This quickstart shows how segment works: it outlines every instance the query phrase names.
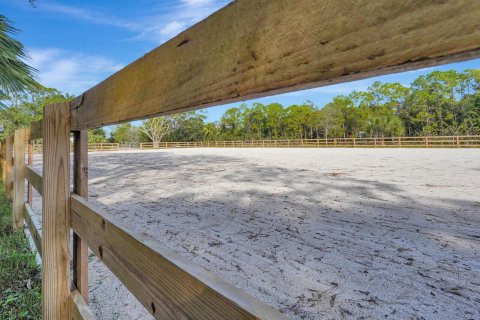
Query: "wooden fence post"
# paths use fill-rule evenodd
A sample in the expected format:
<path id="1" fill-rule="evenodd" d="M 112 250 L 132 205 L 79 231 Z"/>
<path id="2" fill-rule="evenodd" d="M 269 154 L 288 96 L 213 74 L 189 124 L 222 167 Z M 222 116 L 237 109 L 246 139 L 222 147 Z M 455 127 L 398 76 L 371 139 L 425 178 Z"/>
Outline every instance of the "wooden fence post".
<path id="1" fill-rule="evenodd" d="M 43 143 L 43 192 L 42 215 L 42 312 L 43 320 L 52 319 L 56 320 L 71 319 L 70 304 L 69 296 L 71 291 L 70 274 L 70 248 L 69 244 L 70 226 L 70 190 L 69 175 L 70 163 L 69 159 L 70 153 L 70 103 L 58 103 L 44 107 Z"/>
<path id="2" fill-rule="evenodd" d="M 13 184 L 13 229 L 16 231 L 21 230 L 23 226 L 23 213 L 25 198 L 25 145 L 26 133 L 25 129 L 19 129 L 15 130 L 14 139 L 14 151 Z"/>
<path id="3" fill-rule="evenodd" d="M 5 174 L 5 178 L 4 180 L 5 184 L 5 188 L 7 199 L 12 199 L 13 185 L 13 135 L 9 135 L 5 140 Z"/>
<path id="4" fill-rule="evenodd" d="M 30 166 L 34 165 L 33 164 L 33 145 L 31 140 L 29 140 L 28 143 L 28 160 L 27 164 Z M 28 181 L 27 196 L 27 200 L 30 206 L 32 207 L 33 201 L 33 188 L 31 183 L 29 182 Z"/>
<path id="5" fill-rule="evenodd" d="M 2 180 L 5 185 L 6 179 L 6 139 L 3 139 L 1 143 L 1 148 L 0 153 L 1 151 L 1 158 L 2 176 Z"/>
<path id="6" fill-rule="evenodd" d="M 73 192 L 87 200 L 88 198 L 88 145 L 87 130 L 83 130 L 81 131 L 75 131 L 74 134 L 73 185 Z M 76 287 L 83 297 L 86 303 L 88 300 L 88 245 L 77 235 L 73 232 L 73 259 L 72 263 L 73 269 L 72 273 L 74 286 Z"/>

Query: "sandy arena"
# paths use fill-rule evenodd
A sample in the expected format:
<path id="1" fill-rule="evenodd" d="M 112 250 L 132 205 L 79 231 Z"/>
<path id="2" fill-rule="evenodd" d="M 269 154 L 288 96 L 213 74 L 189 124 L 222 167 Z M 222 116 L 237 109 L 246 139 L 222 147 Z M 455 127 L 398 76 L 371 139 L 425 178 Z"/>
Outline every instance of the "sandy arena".
<path id="1" fill-rule="evenodd" d="M 118 218 L 121 223 L 152 237 L 239 288 L 286 314 L 290 319 L 480 319 L 480 150 L 458 149 L 180 149 L 174 150 L 97 153 L 89 154 L 89 186 L 90 200 Z M 96 257 L 90 256 L 90 306 L 98 319 L 151 319 L 150 315 Z M 35 197 L 34 210 L 40 211 L 39 197 Z"/>

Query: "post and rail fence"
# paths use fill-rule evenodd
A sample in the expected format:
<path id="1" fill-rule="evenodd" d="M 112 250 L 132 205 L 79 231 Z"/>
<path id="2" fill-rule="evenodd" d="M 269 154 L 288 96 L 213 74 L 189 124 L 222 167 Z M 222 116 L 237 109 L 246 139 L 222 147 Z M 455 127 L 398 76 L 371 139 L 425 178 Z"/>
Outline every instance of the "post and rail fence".
<path id="1" fill-rule="evenodd" d="M 96 152 L 99 151 L 117 151 L 121 148 L 119 143 L 88 143 L 88 151 Z M 33 153 L 42 153 L 43 151 L 43 143 L 34 143 L 36 144 L 32 144 L 32 147 Z M 70 143 L 70 150 L 73 151 L 74 147 L 74 143 Z"/>
<path id="2" fill-rule="evenodd" d="M 320 148 L 324 147 L 343 148 L 411 148 L 480 148 L 480 135 L 471 135 L 469 136 L 430 136 L 408 137 L 359 138 L 339 138 L 317 139 L 293 139 L 271 140 L 240 140 L 218 141 L 202 141 L 180 142 L 159 142 L 155 143 L 151 142 L 139 144 L 141 149 L 158 149 L 181 148 Z"/>
<path id="3" fill-rule="evenodd" d="M 286 319 L 285 315 L 236 288 L 172 251 L 164 245 L 117 222 L 115 218 L 88 202 L 88 159 L 87 130 L 113 124 L 293 91 L 480 57 L 480 31 L 478 24 L 480 1 L 462 0 L 388 1 L 310 0 L 288 1 L 266 0 L 237 0 L 178 35 L 71 101 L 44 106 L 43 120 L 14 133 L 2 141 L 2 174 L 8 196 L 13 198 L 13 225 L 16 231 L 29 229 L 42 259 L 42 319 L 94 319 L 88 307 L 88 248 L 111 270 L 156 319 Z M 42 197 L 42 231 L 33 224 L 31 194 L 34 187 Z M 33 141 L 42 139 L 43 173 L 35 172 L 32 167 Z M 337 140 L 332 143 L 361 146 L 364 140 Z M 384 145 L 408 145 L 408 140 L 394 141 L 383 140 Z M 301 140 L 302 145 L 322 145 L 322 140 Z M 70 156 L 73 160 L 73 190 L 70 190 Z M 429 136 L 424 142 L 429 148 L 437 145 Z M 474 143 L 457 140 L 456 147 Z M 286 140 L 287 146 L 298 146 L 298 142 Z M 379 141 L 374 140 L 364 144 L 376 146 Z M 72 132 L 74 141 L 72 155 L 70 146 Z M 350 23 L 338 23 L 339 16 Z"/>
<path id="4" fill-rule="evenodd" d="M 432 136 L 398 137 L 360 138 L 339 138 L 317 139 L 275 139 L 253 140 L 223 140 L 201 141 L 178 141 L 131 143 L 88 143 L 88 151 L 94 152 L 103 151 L 116 151 L 128 149 L 141 149 L 145 150 L 152 149 L 191 148 L 297 148 L 301 147 L 306 148 L 320 148 L 324 147 L 343 148 L 347 148 L 351 147 L 356 148 L 450 148 L 480 148 L 480 135 L 460 135 L 456 136 Z M 33 148 L 33 153 L 42 153 L 43 147 L 42 142 L 29 145 Z M 69 147 L 73 150 L 73 144 Z"/>

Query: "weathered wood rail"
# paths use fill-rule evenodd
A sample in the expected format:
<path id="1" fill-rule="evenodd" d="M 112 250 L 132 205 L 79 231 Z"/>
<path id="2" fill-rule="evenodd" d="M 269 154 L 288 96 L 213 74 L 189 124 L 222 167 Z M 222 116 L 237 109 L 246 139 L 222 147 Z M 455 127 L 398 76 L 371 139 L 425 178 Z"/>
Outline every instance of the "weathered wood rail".
<path id="1" fill-rule="evenodd" d="M 387 148 L 476 148 L 480 148 L 480 136 L 422 136 L 420 137 L 396 137 L 374 138 L 340 138 L 318 139 L 295 139 L 273 140 L 246 140 L 212 141 L 182 142 L 161 142 L 155 143 L 149 142 L 140 144 L 140 149 L 157 149 L 180 148 L 280 148 L 292 148 L 299 147 L 310 148 L 333 147 L 348 147 Z"/>
<path id="2" fill-rule="evenodd" d="M 156 319 L 284 319 L 284 315 L 224 282 L 211 273 L 187 261 L 157 242 L 133 232 L 87 202 L 88 188 L 87 129 L 143 118 L 223 104 L 241 100 L 353 80 L 378 75 L 480 57 L 480 0 L 405 0 L 401 1 L 379 0 L 308 0 L 288 1 L 266 0 L 237 0 L 144 56 L 70 102 L 45 106 L 43 120 L 26 129 L 17 129 L 15 134 L 2 141 L 3 175 L 8 196 L 13 197 L 13 222 L 16 230 L 22 230 L 26 221 L 42 258 L 42 319 L 93 319 L 88 307 L 88 289 L 87 246 L 103 261 Z M 42 193 L 42 233 L 32 223 L 31 200 L 32 186 Z M 43 169 L 41 175 L 31 171 L 33 146 L 31 141 L 43 138 Z M 74 138 L 73 157 L 74 186 L 72 195 L 70 188 L 70 139 L 72 131 Z M 27 200 L 24 194 L 26 178 L 28 182 Z M 24 158 L 27 148 L 29 155 L 27 165 Z M 70 240 L 71 228 L 75 232 Z M 73 240 L 73 252 L 69 251 Z"/>

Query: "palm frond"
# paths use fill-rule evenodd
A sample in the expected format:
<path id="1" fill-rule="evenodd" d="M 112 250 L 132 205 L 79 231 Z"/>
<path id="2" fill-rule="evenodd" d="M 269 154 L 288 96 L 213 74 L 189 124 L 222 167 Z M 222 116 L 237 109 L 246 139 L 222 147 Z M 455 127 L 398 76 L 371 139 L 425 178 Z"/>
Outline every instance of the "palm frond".
<path id="1" fill-rule="evenodd" d="M 38 84 L 34 77 L 37 71 L 36 69 L 30 66 L 24 61 L 28 59 L 27 52 L 23 45 L 17 40 L 10 36 L 18 34 L 18 30 L 12 26 L 11 20 L 0 14 L 0 90 L 3 95 L 8 95 L 13 92 L 20 92 L 38 86 Z"/>

